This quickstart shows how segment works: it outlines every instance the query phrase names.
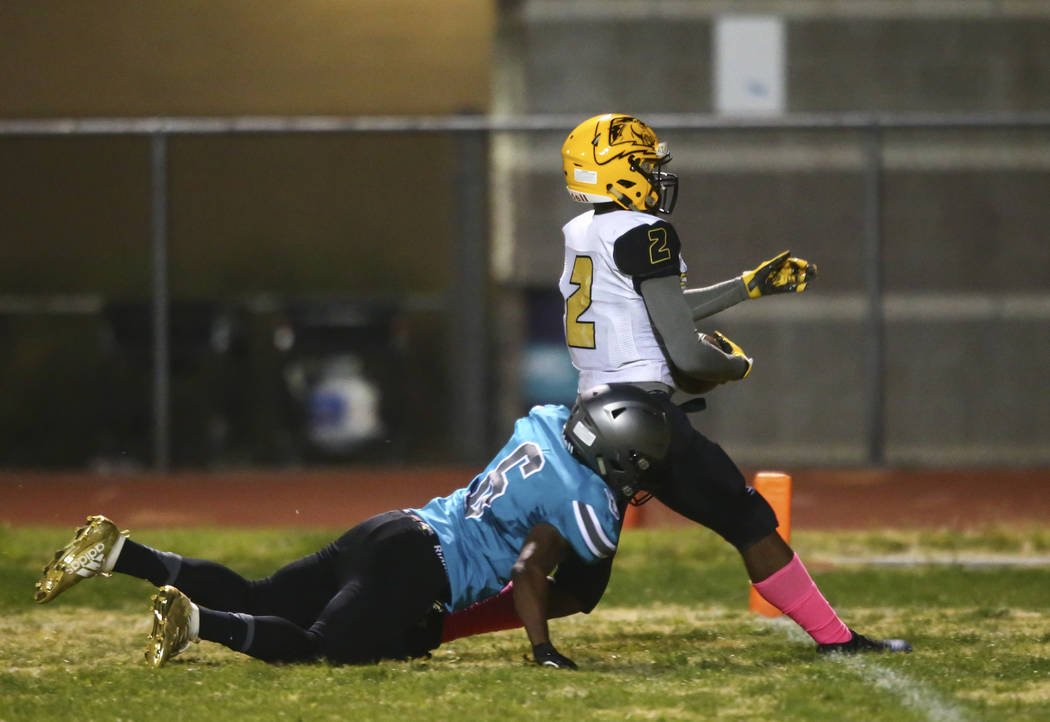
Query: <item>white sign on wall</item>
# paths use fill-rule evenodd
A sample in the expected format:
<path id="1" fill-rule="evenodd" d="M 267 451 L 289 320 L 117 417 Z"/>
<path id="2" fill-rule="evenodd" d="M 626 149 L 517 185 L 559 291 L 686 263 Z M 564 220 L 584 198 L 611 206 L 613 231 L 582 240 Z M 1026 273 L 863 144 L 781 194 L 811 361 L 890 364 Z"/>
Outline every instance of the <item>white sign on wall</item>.
<path id="1" fill-rule="evenodd" d="M 784 112 L 786 100 L 785 45 L 785 32 L 783 19 L 772 16 L 719 16 L 714 23 L 713 63 L 715 106 L 716 113 L 731 115 L 756 114 L 779 114 Z"/>

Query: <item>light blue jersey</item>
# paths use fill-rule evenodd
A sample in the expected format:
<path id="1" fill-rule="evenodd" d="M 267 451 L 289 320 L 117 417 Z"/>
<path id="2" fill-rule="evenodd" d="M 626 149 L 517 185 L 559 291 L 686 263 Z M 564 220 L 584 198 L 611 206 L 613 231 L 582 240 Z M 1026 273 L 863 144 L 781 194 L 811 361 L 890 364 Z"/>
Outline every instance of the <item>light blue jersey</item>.
<path id="1" fill-rule="evenodd" d="M 543 521 L 555 527 L 584 562 L 594 562 L 615 552 L 620 527 L 619 514 L 613 493 L 599 476 L 571 456 L 561 433 L 570 411 L 565 406 L 535 406 L 527 416 L 518 420 L 510 440 L 482 473 L 475 477 L 469 486 L 447 496 L 433 499 L 421 509 L 412 509 L 438 533 L 450 581 L 452 611 L 498 593 L 509 581 L 512 568 L 531 529 Z"/>

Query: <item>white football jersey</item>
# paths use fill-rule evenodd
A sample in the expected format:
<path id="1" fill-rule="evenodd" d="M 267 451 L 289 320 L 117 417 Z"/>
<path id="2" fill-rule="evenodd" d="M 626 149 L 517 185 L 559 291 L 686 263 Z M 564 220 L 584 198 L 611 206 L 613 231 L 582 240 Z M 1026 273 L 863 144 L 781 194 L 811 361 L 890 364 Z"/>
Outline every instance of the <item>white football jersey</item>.
<path id="1" fill-rule="evenodd" d="M 624 382 L 659 382 L 673 386 L 670 368 L 653 330 L 643 299 L 637 289 L 643 279 L 676 274 L 685 282 L 686 266 L 680 255 L 680 243 L 673 227 L 665 220 L 641 212 L 621 210 L 595 213 L 592 209 L 574 218 L 563 227 L 565 242 L 565 259 L 559 287 L 565 301 L 564 328 L 572 363 L 579 371 L 578 390 L 583 391 L 598 384 Z"/>

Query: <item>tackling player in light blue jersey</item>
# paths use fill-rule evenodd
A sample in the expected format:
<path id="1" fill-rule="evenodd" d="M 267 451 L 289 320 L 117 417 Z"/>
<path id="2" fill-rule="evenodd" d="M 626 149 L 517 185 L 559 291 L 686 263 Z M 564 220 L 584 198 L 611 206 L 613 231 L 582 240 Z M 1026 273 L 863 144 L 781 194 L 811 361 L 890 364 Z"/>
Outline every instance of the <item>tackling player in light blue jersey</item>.
<path id="1" fill-rule="evenodd" d="M 559 406 L 536 407 L 516 424 L 513 436 L 490 464 L 466 487 L 416 509 L 394 510 L 366 519 L 318 551 L 286 565 L 262 580 L 249 580 L 218 563 L 154 549 L 132 540 L 109 519 L 96 514 L 45 567 L 34 594 L 35 601 L 46 604 L 83 579 L 113 572 L 144 579 L 160 587 L 153 597 L 153 627 L 145 657 L 158 667 L 202 638 L 271 663 L 325 659 L 334 664 L 354 664 L 423 655 L 443 642 L 445 627 L 435 609 L 459 609 L 482 602 L 511 581 L 515 618 L 525 628 L 537 665 L 571 669 L 577 665 L 554 649 L 549 637 L 548 618 L 586 610 L 590 603 L 573 580 L 606 575 L 617 546 L 622 509 L 642 484 L 663 473 L 671 436 L 670 420 L 641 388 L 595 389 L 570 410 Z"/>
<path id="2" fill-rule="evenodd" d="M 543 521 L 555 528 L 581 560 L 588 563 L 613 555 L 618 541 L 621 513 L 611 488 L 593 471 L 575 459 L 567 446 L 562 432 L 570 413 L 565 406 L 538 406 L 516 422 L 513 436 L 485 469 L 467 486 L 446 497 L 436 498 L 414 512 L 434 529 L 440 540 L 451 588 L 451 609 L 459 609 L 499 591 L 510 579 L 511 571 L 531 529 Z"/>

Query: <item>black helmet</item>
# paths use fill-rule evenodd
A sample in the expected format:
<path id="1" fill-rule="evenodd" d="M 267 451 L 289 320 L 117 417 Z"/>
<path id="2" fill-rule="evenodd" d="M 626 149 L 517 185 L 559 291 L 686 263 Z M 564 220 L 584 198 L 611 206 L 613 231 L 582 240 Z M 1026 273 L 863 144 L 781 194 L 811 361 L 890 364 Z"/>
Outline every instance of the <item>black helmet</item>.
<path id="1" fill-rule="evenodd" d="M 597 473 L 616 492 L 629 501 L 640 490 L 651 491 L 663 473 L 670 446 L 672 424 L 667 412 L 649 392 L 630 384 L 599 385 L 580 394 L 565 425 L 565 437 L 577 458 Z"/>

